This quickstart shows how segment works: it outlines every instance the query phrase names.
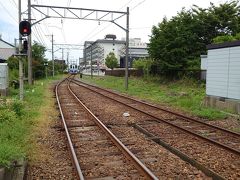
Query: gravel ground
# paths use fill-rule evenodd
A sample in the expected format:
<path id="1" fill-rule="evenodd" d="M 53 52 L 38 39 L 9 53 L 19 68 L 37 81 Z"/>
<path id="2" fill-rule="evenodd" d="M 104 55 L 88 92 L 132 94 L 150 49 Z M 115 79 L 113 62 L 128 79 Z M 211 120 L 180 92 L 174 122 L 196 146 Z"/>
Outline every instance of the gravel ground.
<path id="1" fill-rule="evenodd" d="M 229 129 L 236 132 L 240 133 L 240 121 L 239 117 L 232 117 L 234 116 L 230 117 L 232 116 L 229 117 L 225 119 L 216 120 L 212 121 L 208 121 L 209 124 L 211 124 L 219 126 L 224 128 Z"/>
<path id="2" fill-rule="evenodd" d="M 100 119 L 106 124 L 106 119 L 108 125 L 111 130 L 123 143 L 131 151 L 160 179 L 175 179 L 173 178 L 182 179 L 211 179 L 203 173 L 194 167 L 179 158 L 168 151 L 147 138 L 142 134 L 137 131 L 132 127 L 128 125 L 128 119 L 124 119 L 122 115 L 122 110 L 126 108 L 119 104 L 114 102 L 114 104 L 108 101 L 103 100 L 101 104 L 98 98 L 88 91 L 76 85 L 72 85 L 72 90 L 77 93 L 80 98 L 87 100 L 84 102 L 92 102 L 88 105 L 94 108 L 94 113 L 98 114 Z M 107 117 L 107 116 L 111 116 L 115 118 L 114 119 Z M 106 118 L 103 117 L 103 114 L 107 115 Z M 136 119 L 140 117 L 136 115 Z M 133 115 L 131 111 L 131 117 Z"/>
<path id="3" fill-rule="evenodd" d="M 238 172 L 240 165 L 238 162 L 239 157 L 234 155 L 211 144 L 210 145 L 204 141 L 195 138 L 195 140 L 185 133 L 176 134 L 179 131 L 174 130 L 174 128 L 170 127 L 166 131 L 162 130 L 159 134 L 169 143 L 180 148 L 184 152 L 192 155 L 195 160 L 196 157 L 198 161 L 206 165 L 217 172 L 228 178 L 233 178 L 240 177 L 240 175 Z M 101 96 L 91 92 L 91 93 L 87 90 L 79 87 L 78 89 L 82 100 L 102 119 L 106 124 L 116 124 L 120 125 L 123 124 L 140 123 L 142 122 L 147 123 L 145 120 L 149 120 L 149 118 L 119 104 L 110 100 L 106 99 Z M 127 119 L 122 116 L 124 112 L 129 112 L 130 116 Z M 234 119 L 229 119 L 228 126 L 229 124 L 233 125 L 234 124 L 229 122 L 234 122 Z M 164 126 L 160 125 L 157 129 L 160 131 Z M 153 129 L 153 131 L 157 131 Z M 175 133 L 176 135 L 173 137 Z"/>
<path id="4" fill-rule="evenodd" d="M 70 157 L 66 143 L 67 142 L 65 138 L 64 131 L 59 127 L 61 126 L 60 121 L 58 118 L 57 110 L 55 108 L 54 101 L 52 97 L 53 104 L 51 109 L 46 110 L 46 118 L 42 121 L 44 121 L 41 126 L 37 128 L 37 131 L 35 135 L 36 142 L 36 146 L 35 151 L 31 153 L 30 157 L 29 166 L 27 174 L 27 180 L 36 179 L 76 179 L 76 177 L 73 173 L 73 169 Z M 210 121 L 209 123 L 217 125 L 226 128 L 234 130 L 240 130 L 240 122 L 236 117 L 232 117 L 227 119 L 214 121 Z M 110 114 L 120 109 L 115 109 L 113 108 L 105 109 L 105 113 L 109 114 L 105 116 L 110 118 L 108 120 L 113 120 Z M 136 121 L 134 117 L 133 119 L 129 119 L 129 121 Z M 199 179 L 205 179 L 201 176 L 196 178 Z M 195 174 L 200 174 L 197 170 Z M 122 116 L 121 112 L 118 116 Z M 121 110 L 125 113 L 124 109 Z M 92 103 L 94 100 L 91 100 Z M 120 125 L 122 122 L 119 122 Z M 102 107 L 104 106 L 102 103 Z M 139 118 L 142 119 L 143 117 Z"/>
<path id="5" fill-rule="evenodd" d="M 35 146 L 33 150 L 31 150 L 29 157 L 29 162 L 27 172 L 27 180 L 44 179 L 57 179 L 61 180 L 72 179 L 76 179 L 76 177 L 73 173 L 73 168 L 70 156 L 66 142 L 67 142 L 64 132 L 61 127 L 61 122 L 58 117 L 58 113 L 56 107 L 54 106 L 55 98 L 47 97 L 50 102 L 51 100 L 52 108 L 45 107 L 39 111 L 43 112 L 45 114 L 43 119 L 39 120 L 36 126 L 34 135 L 32 142 Z"/>

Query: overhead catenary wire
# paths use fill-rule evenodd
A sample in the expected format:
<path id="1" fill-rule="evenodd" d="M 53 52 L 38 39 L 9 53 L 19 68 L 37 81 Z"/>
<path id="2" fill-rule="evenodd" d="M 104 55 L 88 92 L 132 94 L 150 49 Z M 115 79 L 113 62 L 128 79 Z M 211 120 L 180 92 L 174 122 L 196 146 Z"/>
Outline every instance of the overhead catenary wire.
<path id="1" fill-rule="evenodd" d="M 34 32 L 32 32 L 34 36 L 38 41 L 40 44 L 41 42 L 39 41 L 41 41 L 36 33 L 37 32 L 32 31 Z"/>
<path id="2" fill-rule="evenodd" d="M 37 26 L 34 26 L 35 32 L 35 37 L 38 39 L 39 43 L 40 43 L 45 46 L 46 45 L 44 41 L 43 43 L 43 39 L 40 34 L 38 28 L 37 30 Z"/>
<path id="3" fill-rule="evenodd" d="M 44 38 L 42 38 L 44 41 L 45 46 L 47 47 L 47 43 L 46 43 L 45 39 L 48 39 L 46 40 L 51 42 L 52 41 L 45 37 L 47 36 L 44 35 L 48 34 L 52 34 L 49 29 L 45 22 L 46 21 L 42 21 L 42 23 L 40 24 L 39 22 L 37 25 L 42 33 L 42 37 Z M 34 17 L 36 17 L 33 11 L 32 13 Z M 36 3 L 39 4 L 38 1 L 39 0 L 36 0 Z M 44 29 L 48 32 L 44 32 L 43 30 Z M 41 18 L 43 18 L 43 16 L 41 13 Z M 41 28 L 43 27 L 41 25 L 42 25 L 46 28 Z"/>
<path id="4" fill-rule="evenodd" d="M 106 26 L 94 34 L 95 35 L 89 36 L 97 29 L 98 29 L 98 26 L 96 26 L 96 28 L 95 28 L 90 32 L 92 33 L 88 33 L 90 34 L 84 37 L 82 41 L 84 41 L 84 39 L 91 39 L 100 33 L 104 30 L 111 26 L 112 25 L 113 25 L 112 23 L 107 25 Z M 145 2 L 147 0 L 142 0 L 142 1 L 138 3 L 134 6 L 132 7 L 134 8 L 130 8 L 130 11 L 132 11 Z M 133 1 L 134 0 L 129 0 L 128 2 L 119 9 L 120 10 L 127 6 L 127 5 Z M 132 29 L 131 27 L 130 29 Z"/>
<path id="5" fill-rule="evenodd" d="M 44 33 L 40 24 L 35 24 L 37 25 L 33 26 L 35 28 L 36 32 L 41 40 L 40 43 L 41 41 L 42 45 L 46 46 L 45 37 L 46 36 L 43 36 L 45 33 Z M 32 16 L 35 17 L 35 15 L 36 14 L 32 13 Z M 41 34 L 43 33 L 43 35 Z"/>
<path id="6" fill-rule="evenodd" d="M 12 1 L 16 9 L 18 9 L 18 6 L 16 2 L 14 1 L 16 0 L 11 0 L 11 3 Z"/>
<path id="7" fill-rule="evenodd" d="M 18 21 L 17 17 L 14 17 L 2 3 L 0 0 L 0 4 L 10 17 L 17 23 L 18 23 Z"/>
<path id="8" fill-rule="evenodd" d="M 99 25 L 94 28 L 89 34 L 85 36 L 82 40 L 83 41 L 86 39 L 90 39 L 94 37 L 101 32 L 107 28 L 111 26 L 112 26 L 112 22 L 111 24 L 107 24 L 106 26 L 96 33 L 94 35 L 90 36 L 92 34 L 99 28 Z M 130 0 L 126 3 L 120 8 L 117 10 L 120 11 L 121 10 L 133 1 L 134 0 Z M 102 24 L 106 23 L 107 22 L 103 22 Z"/>
<path id="9" fill-rule="evenodd" d="M 132 11 L 139 6 L 145 2 L 147 0 L 144 0 L 140 2 L 132 8 L 130 8 L 130 11 Z"/>

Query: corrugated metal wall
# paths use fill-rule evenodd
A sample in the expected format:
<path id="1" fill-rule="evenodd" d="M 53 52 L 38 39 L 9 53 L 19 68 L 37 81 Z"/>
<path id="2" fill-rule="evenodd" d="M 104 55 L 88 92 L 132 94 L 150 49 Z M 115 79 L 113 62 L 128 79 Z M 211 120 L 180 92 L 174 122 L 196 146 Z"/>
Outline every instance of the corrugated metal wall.
<path id="1" fill-rule="evenodd" d="M 240 47 L 231 47 L 229 48 L 224 48 L 208 50 L 207 69 L 206 94 L 208 95 L 217 96 L 228 98 L 239 99 L 240 99 Z"/>
<path id="2" fill-rule="evenodd" d="M 233 47 L 231 48 L 230 49 L 229 67 L 228 87 L 228 96 L 229 98 L 240 99 L 240 47 Z"/>
<path id="3" fill-rule="evenodd" d="M 0 63 L 0 90 L 6 90 L 8 87 L 8 68 L 7 63 Z"/>

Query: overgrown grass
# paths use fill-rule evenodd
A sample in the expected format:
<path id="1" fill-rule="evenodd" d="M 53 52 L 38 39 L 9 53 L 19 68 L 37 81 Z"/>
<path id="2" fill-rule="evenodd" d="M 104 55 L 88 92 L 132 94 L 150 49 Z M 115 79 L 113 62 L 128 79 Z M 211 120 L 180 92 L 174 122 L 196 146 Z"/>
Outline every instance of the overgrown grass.
<path id="1" fill-rule="evenodd" d="M 87 81 L 106 88 L 110 88 L 118 91 L 124 93 L 144 99 L 149 100 L 155 103 L 169 105 L 191 113 L 200 117 L 209 119 L 211 120 L 216 119 L 225 118 L 227 115 L 220 111 L 216 109 L 211 108 L 204 106 L 203 101 L 205 94 L 205 87 L 203 83 L 200 83 L 190 79 L 186 79 L 175 81 L 167 81 L 166 79 L 162 79 L 153 77 L 143 78 L 139 78 L 129 77 L 129 86 L 128 91 L 125 90 L 124 81 L 124 77 L 113 77 L 109 76 L 99 77 L 96 76 L 92 78 L 92 80 L 90 76 L 83 76 L 83 80 Z"/>
<path id="2" fill-rule="evenodd" d="M 61 77 L 55 77 L 55 79 L 42 80 L 36 81 L 34 86 L 24 85 L 24 101 L 18 101 L 18 89 L 11 89 L 10 93 L 10 97 L 4 98 L 0 97 L 0 167 L 10 167 L 13 161 L 27 156 L 27 152 L 31 145 L 29 141 L 30 136 L 36 123 L 36 119 L 40 116 L 41 112 L 38 110 L 45 105 L 45 101 L 44 97 L 48 89 L 49 84 L 54 80 Z"/>

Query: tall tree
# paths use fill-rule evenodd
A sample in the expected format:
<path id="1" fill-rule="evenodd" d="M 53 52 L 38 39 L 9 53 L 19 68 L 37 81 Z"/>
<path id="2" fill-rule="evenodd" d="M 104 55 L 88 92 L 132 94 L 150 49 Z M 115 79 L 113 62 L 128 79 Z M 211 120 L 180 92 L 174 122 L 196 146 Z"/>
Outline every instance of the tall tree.
<path id="1" fill-rule="evenodd" d="M 239 25 L 240 19 L 238 15 L 240 11 L 239 10 L 238 1 L 232 1 L 216 6 L 211 3 L 209 8 L 205 9 L 195 6 L 191 9 L 187 10 L 183 8 L 177 15 L 168 20 L 165 17 L 162 22 L 157 25 L 159 26 L 153 26 L 149 45 L 148 45 L 150 57 L 154 59 L 155 63 L 162 74 L 167 74 L 170 72 L 178 72 L 174 70 L 193 69 L 200 68 L 200 54 L 206 52 L 206 45 L 212 43 L 214 38 L 220 35 L 234 35 L 240 30 Z"/>
<path id="2" fill-rule="evenodd" d="M 107 67 L 113 70 L 114 67 L 115 69 L 118 65 L 118 61 L 114 53 L 112 52 L 110 52 L 107 56 L 105 60 L 105 63 Z"/>
<path id="3" fill-rule="evenodd" d="M 35 40 L 32 47 L 33 66 L 33 72 L 34 78 L 43 77 L 44 75 L 44 62 L 46 61 L 44 57 L 45 57 L 46 47 L 45 47 L 37 42 Z"/>

